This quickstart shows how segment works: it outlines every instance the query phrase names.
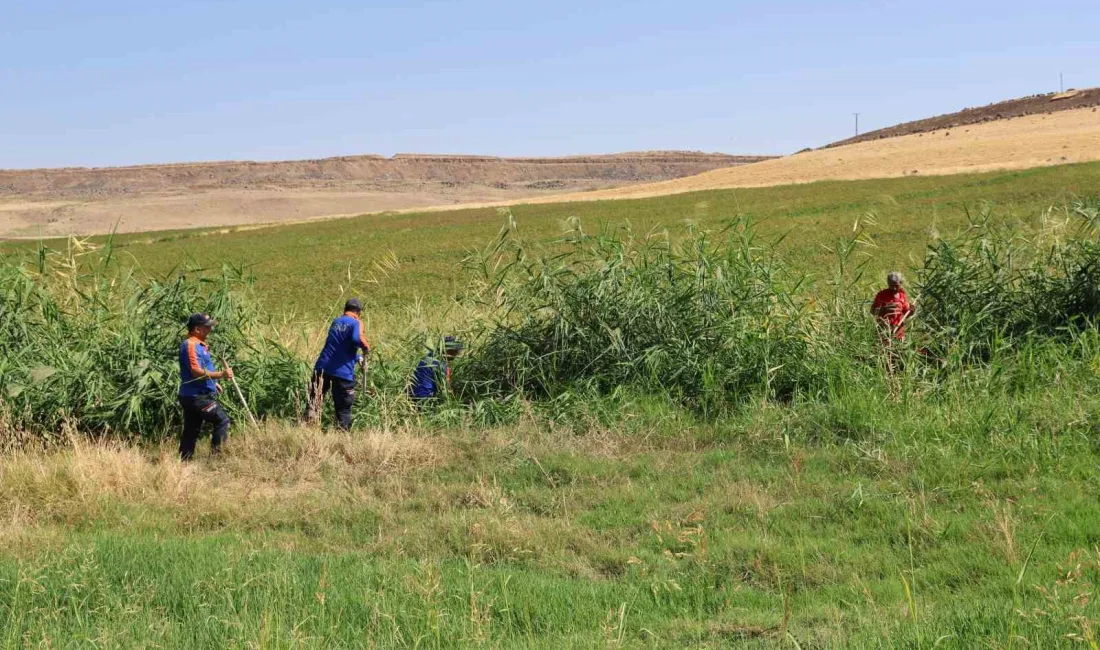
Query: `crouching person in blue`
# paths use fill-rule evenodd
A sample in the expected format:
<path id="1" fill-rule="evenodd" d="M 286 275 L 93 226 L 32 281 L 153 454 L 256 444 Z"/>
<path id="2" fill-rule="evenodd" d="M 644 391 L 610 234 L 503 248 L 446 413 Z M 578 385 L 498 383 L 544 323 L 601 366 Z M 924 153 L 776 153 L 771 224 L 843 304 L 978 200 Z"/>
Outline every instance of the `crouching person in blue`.
<path id="1" fill-rule="evenodd" d="M 429 351 L 419 363 L 413 374 L 409 388 L 409 396 L 416 404 L 424 404 L 444 396 L 450 388 L 451 376 L 450 362 L 460 354 L 463 349 L 463 343 L 452 336 L 445 336 L 444 341 L 444 354 L 442 359 L 436 357 L 433 351 Z"/>
<path id="2" fill-rule="evenodd" d="M 352 406 L 355 400 L 355 367 L 360 349 L 369 355 L 370 347 L 364 335 L 360 318 L 362 306 L 359 300 L 352 298 L 345 305 L 343 314 L 331 323 L 325 344 L 316 362 L 310 388 L 306 416 L 307 420 L 314 421 L 319 417 L 319 410 L 325 394 L 332 392 L 337 426 L 345 430 L 350 429 Z"/>
<path id="3" fill-rule="evenodd" d="M 225 378 L 233 378 L 233 370 L 227 366 L 223 371 L 217 371 L 205 343 L 216 322 L 205 314 L 194 314 L 187 320 L 188 338 L 180 344 L 179 359 L 181 387 L 177 398 L 183 409 L 183 427 L 179 449 L 181 459 L 186 461 L 191 459 L 204 422 L 210 422 L 214 428 L 211 439 L 212 454 L 218 454 L 228 432 L 230 419 L 216 400 L 221 387 L 215 380 Z"/>

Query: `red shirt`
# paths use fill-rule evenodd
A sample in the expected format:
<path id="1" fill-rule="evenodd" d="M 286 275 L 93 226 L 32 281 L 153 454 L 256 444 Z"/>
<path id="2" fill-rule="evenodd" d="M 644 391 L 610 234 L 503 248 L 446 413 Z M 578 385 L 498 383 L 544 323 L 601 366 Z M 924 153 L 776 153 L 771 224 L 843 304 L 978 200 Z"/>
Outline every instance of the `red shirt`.
<path id="1" fill-rule="evenodd" d="M 912 311 L 912 307 L 904 290 L 888 288 L 877 292 L 872 307 L 873 311 L 884 324 L 889 326 L 898 340 L 904 338 L 904 320 Z"/>

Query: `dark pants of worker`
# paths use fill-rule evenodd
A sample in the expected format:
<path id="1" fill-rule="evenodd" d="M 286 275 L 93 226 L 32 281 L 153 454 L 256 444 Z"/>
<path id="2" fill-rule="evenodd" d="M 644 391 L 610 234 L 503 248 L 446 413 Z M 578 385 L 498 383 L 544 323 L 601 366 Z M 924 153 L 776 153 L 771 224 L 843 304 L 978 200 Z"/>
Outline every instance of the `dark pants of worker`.
<path id="1" fill-rule="evenodd" d="M 306 417 L 311 421 L 319 415 L 313 411 L 320 407 L 325 395 L 331 391 L 335 410 L 336 423 L 339 428 L 346 430 L 350 429 L 352 409 L 355 399 L 355 384 L 354 380 L 345 379 L 319 372 L 315 372 L 310 383 Z M 320 389 L 320 396 L 316 393 Z"/>
<path id="2" fill-rule="evenodd" d="M 213 426 L 211 445 L 212 452 L 217 454 L 222 443 L 226 438 L 230 424 L 230 419 L 216 400 L 214 394 L 205 394 L 196 396 L 180 396 L 179 401 L 183 409 L 183 429 L 180 441 L 179 451 L 182 460 L 190 460 L 193 456 L 195 447 L 204 422 L 210 422 Z"/>

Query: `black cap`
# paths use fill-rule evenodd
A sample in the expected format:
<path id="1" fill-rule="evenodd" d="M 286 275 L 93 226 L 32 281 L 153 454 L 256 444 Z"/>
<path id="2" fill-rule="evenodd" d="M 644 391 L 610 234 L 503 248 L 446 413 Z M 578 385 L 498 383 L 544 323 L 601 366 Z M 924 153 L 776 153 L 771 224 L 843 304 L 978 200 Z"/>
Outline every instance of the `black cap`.
<path id="1" fill-rule="evenodd" d="M 356 298 L 351 298 L 345 303 L 344 310 L 346 312 L 354 312 L 358 313 L 362 311 L 362 305 L 360 301 Z"/>
<path id="2" fill-rule="evenodd" d="M 217 324 L 217 321 L 211 318 L 208 314 L 198 313 L 192 315 L 188 318 L 187 327 L 190 330 L 200 326 L 207 326 L 212 327 Z"/>

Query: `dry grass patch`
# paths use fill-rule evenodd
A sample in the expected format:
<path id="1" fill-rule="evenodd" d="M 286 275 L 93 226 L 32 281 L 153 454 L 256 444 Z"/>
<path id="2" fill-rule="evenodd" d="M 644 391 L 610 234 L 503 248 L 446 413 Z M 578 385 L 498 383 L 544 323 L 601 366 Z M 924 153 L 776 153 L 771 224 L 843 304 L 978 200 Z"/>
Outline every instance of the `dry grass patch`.
<path id="1" fill-rule="evenodd" d="M 14 527 L 44 523 L 70 523 L 100 519 L 117 507 L 142 507 L 174 513 L 180 522 L 209 517 L 248 520 L 258 513 L 299 513 L 311 503 L 321 506 L 357 497 L 368 501 L 375 498 L 355 486 L 394 480 L 441 463 L 447 453 L 441 439 L 419 437 L 408 431 L 339 433 L 276 425 L 249 430 L 232 438 L 226 454 L 219 458 L 202 457 L 192 464 L 178 461 L 173 442 L 146 449 L 117 441 L 88 441 L 74 436 L 66 446 L 45 452 L 38 450 L 16 452 L 0 461 L 0 520 L 13 522 Z"/>

